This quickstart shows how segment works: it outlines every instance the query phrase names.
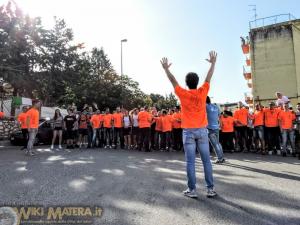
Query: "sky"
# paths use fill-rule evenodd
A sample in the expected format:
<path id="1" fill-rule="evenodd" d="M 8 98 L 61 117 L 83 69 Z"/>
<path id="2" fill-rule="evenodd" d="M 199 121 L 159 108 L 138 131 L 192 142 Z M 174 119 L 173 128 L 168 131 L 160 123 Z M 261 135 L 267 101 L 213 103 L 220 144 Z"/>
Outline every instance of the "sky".
<path id="1" fill-rule="evenodd" d="M 204 80 L 210 64 L 204 59 L 206 59 L 210 50 L 214 50 L 218 53 L 218 57 L 214 76 L 212 80 L 209 94 L 214 102 L 221 103 L 244 100 L 244 93 L 251 91 L 247 86 L 243 76 L 243 66 L 245 62 L 245 57 L 242 52 L 240 44 L 240 36 L 246 36 L 249 31 L 249 21 L 254 20 L 254 12 L 249 5 L 256 5 L 258 18 L 285 13 L 292 13 L 296 18 L 300 18 L 300 0 L 271 0 L 250 1 L 233 0 L 229 1 L 219 0 L 90 0 L 15 0 L 22 9 L 31 16 L 40 16 L 45 26 L 53 26 L 53 16 L 65 19 L 68 26 L 73 29 L 76 42 L 84 42 L 87 50 L 96 47 L 103 47 L 111 61 L 116 71 L 120 73 L 120 47 L 122 38 L 129 40 L 123 46 L 123 72 L 139 83 L 142 90 L 146 93 L 158 93 L 164 95 L 174 91 L 160 64 L 161 57 L 168 57 L 172 65 L 170 69 L 177 79 L 181 86 L 185 87 L 184 77 L 189 71 L 198 73 L 201 84 Z M 8 0 L 0 0 L 1 5 Z"/>

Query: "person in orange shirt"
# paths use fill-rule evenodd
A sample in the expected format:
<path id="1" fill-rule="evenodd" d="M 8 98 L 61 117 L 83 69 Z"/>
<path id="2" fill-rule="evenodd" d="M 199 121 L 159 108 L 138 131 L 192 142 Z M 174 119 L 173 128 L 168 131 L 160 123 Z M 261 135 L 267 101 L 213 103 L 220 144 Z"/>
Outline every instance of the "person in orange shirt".
<path id="1" fill-rule="evenodd" d="M 79 144 L 79 148 L 83 148 L 82 147 L 86 142 L 87 141 L 88 143 L 87 148 L 91 146 L 89 146 L 88 134 L 89 136 L 88 129 L 88 124 L 90 119 L 89 114 L 89 107 L 85 107 L 81 113 L 79 115 L 78 122 L 79 128 L 78 130 L 79 136 L 78 140 Z"/>
<path id="2" fill-rule="evenodd" d="M 162 110 L 162 115 L 161 119 L 162 125 L 162 131 L 161 146 L 161 150 L 163 150 L 170 151 L 171 145 L 171 140 L 172 124 L 173 120 L 172 115 L 168 114 L 166 110 Z"/>
<path id="3" fill-rule="evenodd" d="M 156 125 L 156 121 L 153 119 L 151 123 L 150 132 L 150 148 L 151 150 L 155 150 L 156 149 L 155 144 L 155 133 L 156 133 L 155 129 Z M 158 111 L 157 111 L 156 107 L 151 107 L 150 110 L 152 117 L 153 118 L 157 115 Z"/>
<path id="4" fill-rule="evenodd" d="M 275 104 L 274 102 L 270 102 L 269 104 L 269 108 L 264 108 L 265 129 L 267 137 L 267 139 L 266 137 L 268 148 L 269 154 L 272 154 L 273 151 L 276 155 L 276 149 L 280 154 L 279 150 L 280 152 L 280 130 L 279 126 L 278 117 L 279 113 L 281 110 L 277 108 L 275 108 Z"/>
<path id="5" fill-rule="evenodd" d="M 161 147 L 160 142 L 160 141 L 162 137 L 162 114 L 160 110 L 153 118 L 154 121 L 155 119 L 155 150 L 160 150 Z"/>
<path id="6" fill-rule="evenodd" d="M 233 141 L 234 137 L 234 127 L 235 121 L 233 117 L 227 114 L 229 113 L 225 112 L 220 117 L 220 125 L 222 133 L 222 141 L 223 149 L 228 151 L 232 153 L 234 152 L 234 145 Z"/>
<path id="7" fill-rule="evenodd" d="M 140 111 L 138 114 L 138 119 L 140 135 L 139 142 L 138 150 L 141 151 L 144 146 L 146 152 L 150 152 L 151 151 L 149 147 L 150 133 L 150 128 L 152 121 L 152 115 L 148 112 L 148 108 L 146 105 L 143 109 L 142 107 Z"/>
<path id="8" fill-rule="evenodd" d="M 91 148 L 96 147 L 97 143 L 97 138 L 98 140 L 98 146 L 100 142 L 100 135 L 101 119 L 101 113 L 99 109 L 97 109 L 95 114 L 92 115 L 90 121 L 93 131 L 92 141 Z"/>
<path id="9" fill-rule="evenodd" d="M 106 111 L 104 116 L 103 117 L 103 121 L 104 133 L 105 147 L 103 148 L 112 148 L 112 119 L 112 114 L 110 114 L 110 109 L 108 108 L 106 108 Z"/>
<path id="10" fill-rule="evenodd" d="M 36 136 L 38 132 L 39 124 L 39 110 L 41 106 L 41 102 L 37 100 L 36 100 L 32 102 L 33 106 L 28 110 L 26 114 L 27 118 L 26 121 L 26 125 L 28 129 L 28 133 L 29 137 L 27 147 L 26 154 L 30 156 L 36 155 L 35 154 L 33 151 L 33 147 Z"/>
<path id="11" fill-rule="evenodd" d="M 19 122 L 21 129 L 24 141 L 24 146 L 20 149 L 23 150 L 27 148 L 28 138 L 28 128 L 26 123 L 27 117 L 26 112 L 28 111 L 28 107 L 27 106 L 23 106 L 22 108 L 22 112 L 18 115 L 17 121 Z"/>
<path id="12" fill-rule="evenodd" d="M 103 128 L 104 118 L 105 112 L 103 111 L 98 115 L 99 117 L 100 122 L 99 135 L 99 144 L 98 146 L 99 148 L 103 148 L 105 146 L 104 135 L 104 126 Z"/>
<path id="13" fill-rule="evenodd" d="M 207 60 L 211 65 L 206 77 L 204 83 L 201 87 L 197 88 L 199 82 L 199 78 L 197 74 L 193 72 L 188 73 L 185 78 L 186 84 L 189 90 L 180 87 L 176 79 L 169 69 L 171 65 L 166 57 L 161 60 L 162 66 L 168 78 L 174 87 L 176 95 L 178 96 L 181 104 L 182 117 L 181 118 L 181 126 L 183 129 L 183 144 L 185 153 L 188 184 L 188 189 L 182 192 L 186 197 L 197 198 L 196 185 L 195 160 L 196 147 L 200 153 L 203 164 L 206 184 L 207 188 L 207 197 L 213 197 L 217 195 L 214 189 L 212 166 L 210 159 L 208 136 L 208 132 L 206 128 L 208 124 L 206 112 L 206 99 L 210 85 L 210 81 L 214 72 L 217 55 L 215 51 L 211 51 Z"/>
<path id="14" fill-rule="evenodd" d="M 238 105 L 238 109 L 235 111 L 233 116 L 235 120 L 236 137 L 239 148 L 239 151 L 247 152 L 250 150 L 248 145 L 247 144 L 247 136 L 248 138 L 247 130 L 248 118 L 249 114 L 248 110 L 244 107 L 242 102 L 239 102 Z"/>
<path id="15" fill-rule="evenodd" d="M 254 133 L 254 139 L 256 151 L 259 152 L 259 151 L 264 155 L 265 153 L 265 144 L 264 125 L 264 111 L 261 105 L 260 104 L 256 104 L 256 109 L 254 113 L 251 117 L 251 119 L 253 119 L 254 130 L 253 135 Z M 259 144 L 261 147 L 261 149 L 259 150 Z"/>
<path id="16" fill-rule="evenodd" d="M 0 111 L 0 120 L 2 120 L 6 117 L 5 116 L 4 112 Z"/>
<path id="17" fill-rule="evenodd" d="M 282 151 L 281 153 L 283 157 L 286 157 L 287 153 L 287 139 L 289 138 L 291 144 L 292 150 L 292 154 L 296 155 L 295 140 L 294 135 L 295 135 L 293 127 L 293 123 L 296 119 L 296 117 L 295 113 L 290 110 L 289 109 L 289 103 L 285 103 L 284 106 L 284 110 L 279 113 L 278 117 L 280 125 L 282 138 Z"/>
<path id="18" fill-rule="evenodd" d="M 118 139 L 119 137 L 120 145 L 121 149 L 124 149 L 124 143 L 123 126 L 123 113 L 122 115 L 121 110 L 119 106 L 118 108 L 117 106 L 116 111 L 112 116 L 112 118 L 114 126 L 114 148 L 117 149 Z"/>
<path id="19" fill-rule="evenodd" d="M 176 106 L 174 109 L 173 120 L 173 146 L 174 150 L 180 151 L 181 150 L 183 146 L 182 141 L 182 136 L 181 121 L 181 117 L 180 106 Z"/>

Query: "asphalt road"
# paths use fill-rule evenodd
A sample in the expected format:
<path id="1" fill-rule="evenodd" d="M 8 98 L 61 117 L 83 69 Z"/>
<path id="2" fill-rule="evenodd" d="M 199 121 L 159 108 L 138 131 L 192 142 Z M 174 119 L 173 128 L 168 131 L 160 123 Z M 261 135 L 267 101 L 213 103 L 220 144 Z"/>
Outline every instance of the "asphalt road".
<path id="1" fill-rule="evenodd" d="M 213 165 L 215 186 L 219 196 L 211 200 L 206 197 L 201 162 L 198 158 L 197 167 L 197 178 L 199 198 L 195 200 L 184 197 L 181 192 L 186 188 L 185 164 L 183 153 L 177 153 L 153 152 L 149 153 L 125 150 L 95 150 L 51 151 L 46 147 L 41 147 L 37 156 L 29 157 L 16 148 L 0 146 L 0 206 L 13 204 L 53 206 L 54 205 L 95 205 L 103 207 L 103 217 L 94 219 L 94 224 L 129 224 L 150 225 L 203 224 L 278 224 L 283 225 L 300 224 L 300 160 L 291 157 L 285 158 L 278 156 L 264 156 L 239 153 L 226 155 L 227 163 L 223 165 Z"/>

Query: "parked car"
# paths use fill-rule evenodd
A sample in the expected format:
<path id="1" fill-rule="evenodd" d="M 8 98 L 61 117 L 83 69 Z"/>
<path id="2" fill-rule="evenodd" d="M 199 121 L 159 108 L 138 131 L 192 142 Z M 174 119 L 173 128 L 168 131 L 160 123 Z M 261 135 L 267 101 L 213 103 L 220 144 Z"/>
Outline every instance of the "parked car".
<path id="1" fill-rule="evenodd" d="M 53 135 L 52 122 L 48 119 L 40 119 L 39 123 L 39 127 L 37 135 L 34 143 L 35 145 L 44 144 L 51 144 L 52 139 Z M 14 145 L 22 146 L 26 140 L 23 137 L 21 130 L 20 130 L 11 134 L 10 139 L 11 144 Z"/>

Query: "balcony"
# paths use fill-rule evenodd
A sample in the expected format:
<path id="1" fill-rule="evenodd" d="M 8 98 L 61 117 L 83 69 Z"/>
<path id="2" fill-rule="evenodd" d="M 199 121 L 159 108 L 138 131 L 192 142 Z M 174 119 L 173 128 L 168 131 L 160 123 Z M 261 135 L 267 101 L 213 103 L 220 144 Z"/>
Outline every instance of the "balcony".
<path id="1" fill-rule="evenodd" d="M 242 48 L 243 53 L 245 54 L 249 54 L 250 50 L 250 45 L 249 44 L 245 44 L 241 46 Z"/>
<path id="2" fill-rule="evenodd" d="M 251 66 L 251 60 L 247 58 L 246 60 L 246 64 L 247 66 Z"/>

